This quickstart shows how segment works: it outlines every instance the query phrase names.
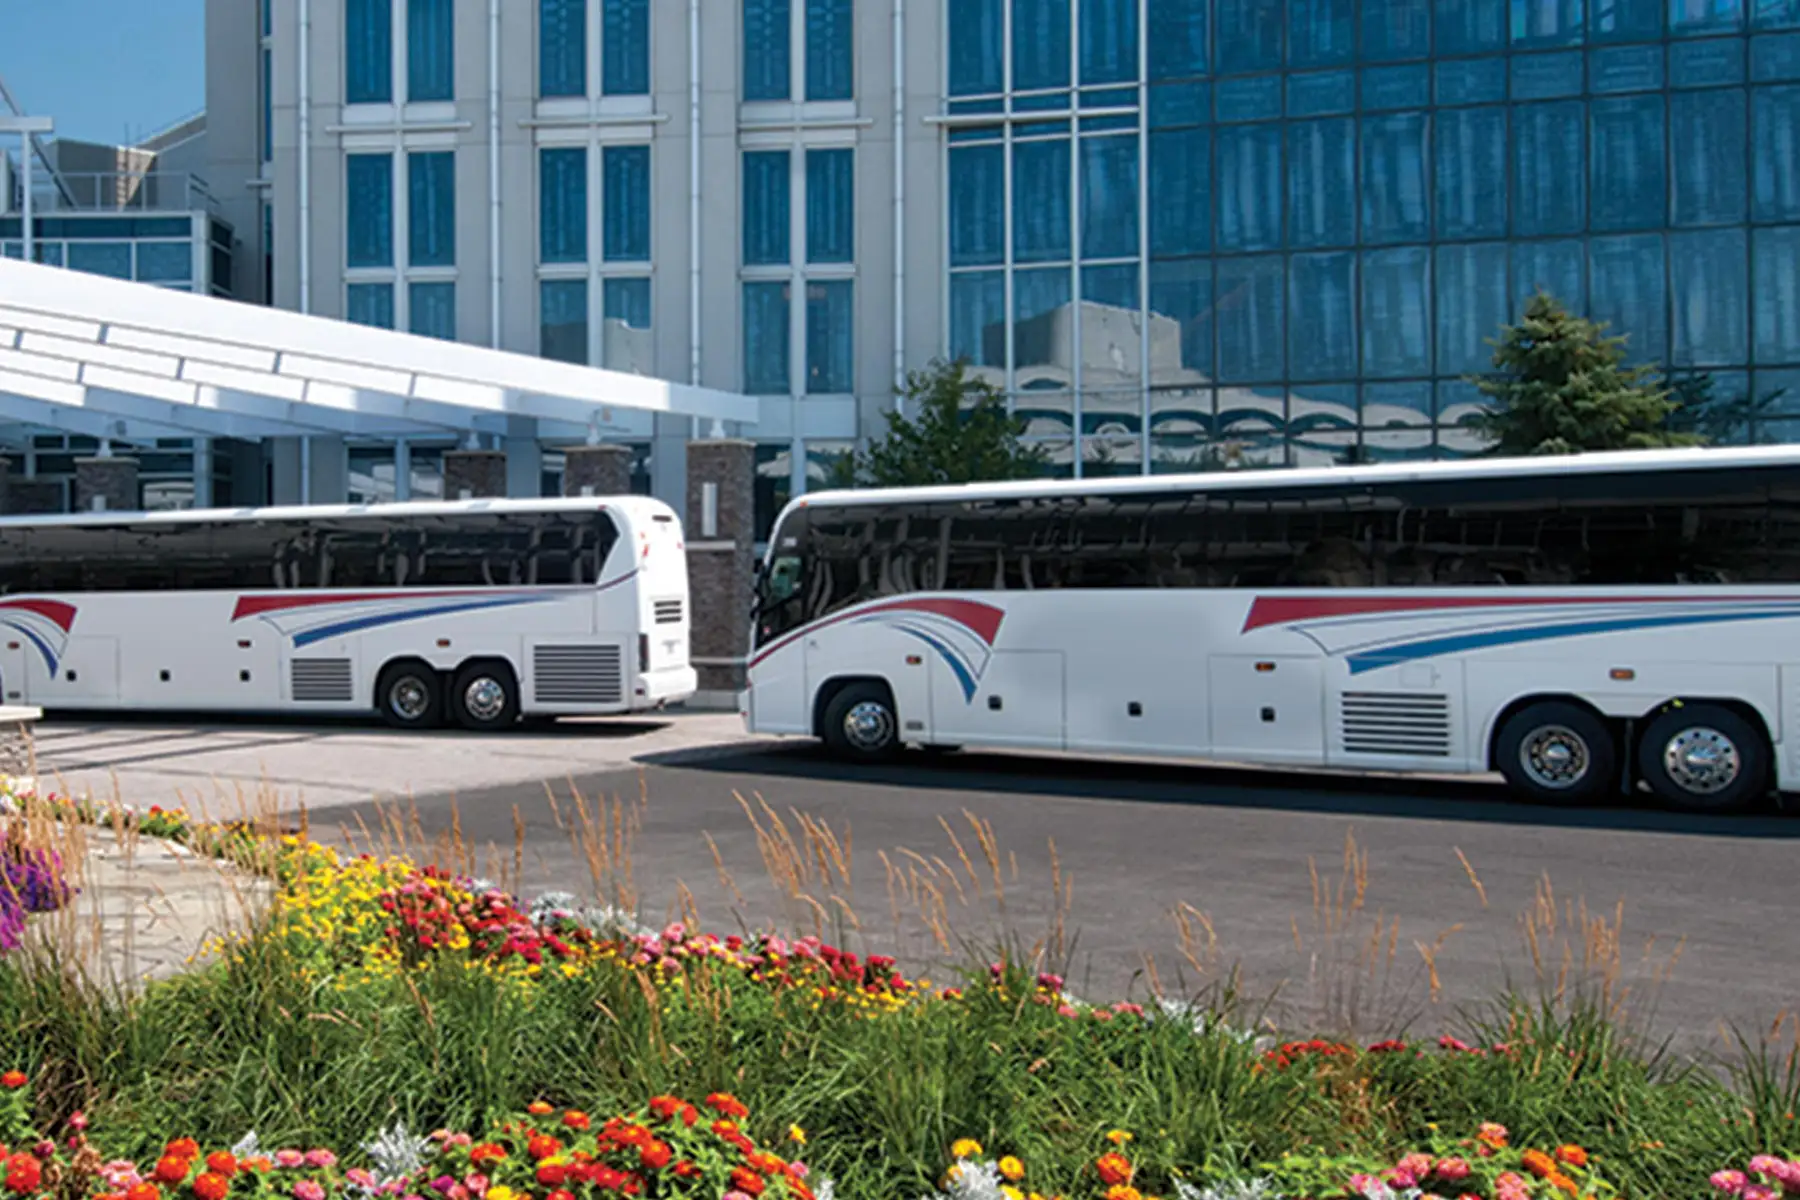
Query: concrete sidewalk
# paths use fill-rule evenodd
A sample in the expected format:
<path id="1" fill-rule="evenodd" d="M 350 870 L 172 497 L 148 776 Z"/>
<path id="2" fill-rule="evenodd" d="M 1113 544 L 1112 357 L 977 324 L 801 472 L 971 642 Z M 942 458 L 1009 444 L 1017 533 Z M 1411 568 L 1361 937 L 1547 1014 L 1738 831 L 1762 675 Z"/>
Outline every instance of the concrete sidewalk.
<path id="1" fill-rule="evenodd" d="M 68 847 L 81 860 L 70 882 L 81 890 L 64 909 L 30 918 L 31 934 L 61 962 L 73 966 L 95 983 L 136 988 L 149 980 L 164 979 L 188 970 L 210 939 L 246 928 L 274 897 L 273 883 L 170 843 L 91 826 L 69 831 Z"/>

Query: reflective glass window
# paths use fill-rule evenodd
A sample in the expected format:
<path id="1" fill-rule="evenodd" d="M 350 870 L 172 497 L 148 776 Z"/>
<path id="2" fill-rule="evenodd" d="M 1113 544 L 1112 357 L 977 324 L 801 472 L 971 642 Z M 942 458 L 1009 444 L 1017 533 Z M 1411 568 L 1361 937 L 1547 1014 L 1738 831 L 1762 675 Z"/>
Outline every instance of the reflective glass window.
<path id="1" fill-rule="evenodd" d="M 540 261 L 544 263 L 579 263 L 587 261 L 587 150 L 581 147 L 558 147 L 539 149 L 540 229 Z"/>
<path id="2" fill-rule="evenodd" d="M 1040 262 L 1067 259 L 1071 253 L 1071 147 L 1067 138 L 1014 144 L 1013 251 L 1016 262 Z"/>
<path id="3" fill-rule="evenodd" d="M 951 96 L 995 94 L 1004 90 L 1004 0 L 948 0 L 947 17 L 948 92 Z"/>
<path id="4" fill-rule="evenodd" d="M 1151 132 L 1148 136 L 1150 160 L 1148 205 L 1150 252 L 1157 257 L 1201 253 L 1211 249 L 1211 130 L 1203 128 Z"/>
<path id="5" fill-rule="evenodd" d="M 1800 0 L 1750 0 L 1753 8 L 1752 26 L 1759 29 L 1788 28 L 1800 26 Z"/>
<path id="6" fill-rule="evenodd" d="M 407 100 L 414 102 L 446 101 L 454 98 L 454 8 L 452 0 L 407 0 Z"/>
<path id="7" fill-rule="evenodd" d="M 1282 379 L 1285 359 L 1284 316 L 1287 272 L 1279 255 L 1219 259 L 1216 263 L 1218 281 L 1219 377 L 1224 382 L 1253 382 Z"/>
<path id="8" fill-rule="evenodd" d="M 390 103 L 393 99 L 392 63 L 393 53 L 392 13 L 391 0 L 344 0 L 344 60 L 345 104 Z"/>
<path id="9" fill-rule="evenodd" d="M 351 323 L 393 330 L 395 326 L 395 307 L 394 286 L 389 283 L 357 283 L 346 286 L 346 320 Z"/>
<path id="10" fill-rule="evenodd" d="M 975 366 L 1004 369 L 1006 326 L 1004 273 L 997 271 L 953 272 L 949 286 L 949 353 L 952 360 L 964 360 Z"/>
<path id="11" fill-rule="evenodd" d="M 1005 255 L 1005 149 L 1003 145 L 952 147 L 948 152 L 949 190 L 949 243 L 950 265 L 959 266 L 1002 263 Z"/>
<path id="12" fill-rule="evenodd" d="M 1665 362 L 1668 351 L 1667 277 L 1663 236 L 1659 234 L 1638 234 L 1593 239 L 1590 246 L 1591 293 L 1590 310 L 1594 319 L 1611 323 L 1613 334 L 1629 337 L 1625 349 L 1630 361 L 1652 363 Z"/>
<path id="13" fill-rule="evenodd" d="M 1677 35 L 1693 35 L 1734 32 L 1742 27 L 1745 0 L 1668 0 L 1668 19 L 1670 32 Z"/>
<path id="14" fill-rule="evenodd" d="M 1070 269 L 1060 268 L 1020 270 L 1014 276 L 1013 351 L 1015 368 L 1023 372 L 1026 368 L 1060 367 L 1060 372 L 1047 381 L 1067 387 L 1067 355 L 1061 336 L 1058 313 L 1072 301 Z M 1018 382 L 1021 387 L 1044 382 L 1044 378 L 1020 376 Z"/>
<path id="15" fill-rule="evenodd" d="M 539 95 L 544 98 L 585 95 L 586 91 L 586 20 L 587 0 L 539 0 L 538 49 Z"/>
<path id="16" fill-rule="evenodd" d="M 1749 360 L 1747 231 L 1737 228 L 1672 234 L 1670 240 L 1671 289 L 1675 362 L 1684 366 L 1720 366 L 1740 364 Z"/>
<path id="17" fill-rule="evenodd" d="M 1350 117 L 1291 123 L 1287 129 L 1287 146 L 1289 244 L 1298 247 L 1346 246 L 1355 242 L 1356 197 L 1355 182 L 1355 122 Z"/>
<path id="18" fill-rule="evenodd" d="M 1426 119 L 1424 113 L 1406 113 L 1362 119 L 1362 181 L 1363 241 L 1375 243 L 1423 240 L 1428 234 L 1425 165 Z"/>
<path id="19" fill-rule="evenodd" d="M 539 355 L 547 359 L 582 365 L 588 364 L 588 284 L 586 279 L 541 281 L 539 286 L 540 326 Z"/>
<path id="20" fill-rule="evenodd" d="M 408 330 L 414 334 L 448 340 L 456 340 L 456 320 L 455 283 L 450 281 L 412 281 L 408 288 Z"/>
<path id="21" fill-rule="evenodd" d="M 1674 94 L 1670 98 L 1670 163 L 1673 182 L 1673 225 L 1692 226 L 1743 222 L 1747 190 L 1745 145 L 1747 134 L 1746 95 L 1741 88 Z"/>
<path id="22" fill-rule="evenodd" d="M 744 99 L 751 102 L 788 100 L 791 95 L 791 50 L 792 40 L 790 0 L 743 0 L 743 75 Z"/>
<path id="23" fill-rule="evenodd" d="M 1354 0 L 1291 0 L 1289 6 L 1289 63 L 1298 67 L 1335 65 L 1352 61 L 1355 51 Z"/>
<path id="24" fill-rule="evenodd" d="M 1066 87 L 1070 85 L 1070 0 L 1012 0 L 1013 90 L 1023 90 Z"/>
<path id="25" fill-rule="evenodd" d="M 1208 73 L 1207 35 L 1208 0 L 1147 0 L 1149 67 L 1152 81 L 1200 76 Z"/>
<path id="26" fill-rule="evenodd" d="M 1328 380 L 1350 378 L 1356 375 L 1357 347 L 1355 333 L 1355 255 L 1348 251 L 1297 255 L 1291 257 L 1288 304 L 1288 375 L 1295 380 Z"/>
<path id="27" fill-rule="evenodd" d="M 649 146 L 605 146 L 602 152 L 603 221 L 603 256 L 606 261 L 648 261 L 651 256 L 651 152 Z"/>
<path id="28" fill-rule="evenodd" d="M 1577 44 L 1583 39 L 1583 0 L 1511 0 L 1511 34 L 1514 45 L 1554 45 Z"/>
<path id="29" fill-rule="evenodd" d="M 1283 187 L 1281 164 L 1282 127 L 1274 122 L 1252 125 L 1222 127 L 1217 130 L 1218 158 L 1216 194 L 1218 207 L 1218 249 L 1225 250 L 1271 249 L 1281 244 Z"/>
<path id="30" fill-rule="evenodd" d="M 652 331 L 651 280 L 646 277 L 612 277 L 602 280 L 602 338 L 601 365 L 608 369 L 629 373 L 646 375 L 654 372 L 654 347 Z"/>
<path id="31" fill-rule="evenodd" d="M 452 266 L 455 262 L 455 156 L 453 150 L 408 153 L 409 196 L 408 211 L 408 260 L 411 266 Z"/>
<path id="32" fill-rule="evenodd" d="M 1644 41 L 1660 39 L 1663 32 L 1663 8 L 1666 0 L 1593 0 L 1590 28 L 1590 36 L 1596 41 Z"/>
<path id="33" fill-rule="evenodd" d="M 806 72 L 806 99 L 810 101 L 850 100 L 853 94 L 854 31 L 853 0 L 806 0 L 805 20 Z"/>
<path id="34" fill-rule="evenodd" d="M 1427 375 L 1431 373 L 1431 339 L 1429 325 L 1429 297 L 1430 251 L 1423 247 L 1406 247 L 1364 253 L 1361 261 L 1363 357 L 1363 372 L 1366 377 L 1385 378 Z"/>
<path id="35" fill-rule="evenodd" d="M 1084 85 L 1135 81 L 1138 77 L 1139 46 L 1138 25 L 1139 0 L 1081 0 L 1079 11 L 1080 82 Z"/>
<path id="36" fill-rule="evenodd" d="M 1435 0 L 1435 48 L 1439 54 L 1472 54 L 1503 49 L 1508 41 L 1508 0 Z"/>
<path id="37" fill-rule="evenodd" d="M 1135 257 L 1139 251 L 1138 194 L 1138 139 L 1135 135 L 1120 137 L 1084 138 L 1081 142 L 1082 171 L 1081 186 L 1081 243 L 1083 258 Z"/>
<path id="38" fill-rule="evenodd" d="M 1506 234 L 1507 174 L 1506 155 L 1507 111 L 1499 107 L 1439 110 L 1434 116 L 1437 227 L 1439 236 L 1449 238 L 1496 237 Z"/>
<path id="39" fill-rule="evenodd" d="M 791 260 L 790 237 L 790 156 L 788 150 L 774 151 L 748 151 L 743 154 L 743 260 L 746 265 L 788 264 Z"/>
<path id="40" fill-rule="evenodd" d="M 1219 70 L 1221 74 L 1242 73 L 1276 69 L 1282 65 L 1283 52 L 1284 0 L 1217 0 Z"/>
<path id="41" fill-rule="evenodd" d="M 1513 228 L 1516 235 L 1533 236 L 1581 231 L 1584 222 L 1585 202 L 1584 149 L 1587 137 L 1584 107 L 1579 101 L 1516 106 L 1512 113 L 1514 141 L 1513 182 Z"/>
<path id="42" fill-rule="evenodd" d="M 1800 220 L 1800 85 L 1754 89 L 1752 94 L 1754 162 L 1753 219 L 1760 222 Z"/>
<path id="43" fill-rule="evenodd" d="M 1752 294 L 1754 306 L 1755 358 L 1759 364 L 1783 364 L 1800 363 L 1800 225 L 1755 230 L 1752 260 L 1754 271 Z"/>
<path id="44" fill-rule="evenodd" d="M 806 314 L 807 390 L 808 394 L 846 394 L 854 391 L 853 322 L 853 281 L 849 280 L 812 281 L 807 284 Z"/>
<path id="45" fill-rule="evenodd" d="M 1528 299 L 1539 291 L 1545 292 L 1573 311 L 1582 311 L 1587 305 L 1586 270 L 1586 249 L 1579 239 L 1512 243 L 1511 248 L 1513 312 L 1521 310 Z"/>
<path id="46" fill-rule="evenodd" d="M 1155 382 L 1203 382 L 1213 371 L 1214 345 L 1213 268 L 1210 260 L 1196 258 L 1152 263 L 1149 269 L 1149 298 L 1151 310 L 1151 370 Z"/>
<path id="47" fill-rule="evenodd" d="M 608 95 L 647 95 L 650 89 L 650 38 L 651 0 L 602 0 L 602 93 Z"/>
<path id="48" fill-rule="evenodd" d="M 750 281 L 743 284 L 745 388 L 747 394 L 788 394 L 790 389 L 789 348 L 790 311 L 788 283 L 779 281 Z"/>
<path id="49" fill-rule="evenodd" d="M 854 257 L 854 150 L 847 148 L 806 150 L 807 261 L 815 263 L 849 263 Z"/>
<path id="50" fill-rule="evenodd" d="M 1508 291 L 1508 249 L 1504 242 L 1438 246 L 1435 265 L 1437 342 L 1435 372 L 1441 375 L 1474 373 L 1488 369 L 1492 351 L 1485 341 L 1496 336 L 1511 314 Z"/>
<path id="51" fill-rule="evenodd" d="M 1593 230 L 1608 231 L 1660 228 L 1666 220 L 1667 189 L 1664 100 L 1661 94 L 1594 99 L 1590 111 L 1592 149 L 1590 222 Z"/>
<path id="52" fill-rule="evenodd" d="M 1362 0 L 1362 55 L 1365 60 L 1377 61 L 1425 57 L 1430 51 L 1431 0 Z"/>
<path id="53" fill-rule="evenodd" d="M 346 156 L 347 217 L 346 244 L 346 267 L 389 267 L 394 265 L 393 228 L 393 155 L 384 154 L 352 154 Z"/>

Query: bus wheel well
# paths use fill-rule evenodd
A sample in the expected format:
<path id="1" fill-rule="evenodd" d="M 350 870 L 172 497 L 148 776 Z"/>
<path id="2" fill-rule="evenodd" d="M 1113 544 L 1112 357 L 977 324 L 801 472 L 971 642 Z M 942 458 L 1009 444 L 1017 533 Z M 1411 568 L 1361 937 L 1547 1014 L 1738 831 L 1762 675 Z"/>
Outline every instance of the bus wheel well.
<path id="1" fill-rule="evenodd" d="M 1499 770 L 1498 746 L 1501 734 L 1509 720 L 1519 712 L 1531 706 L 1542 703 L 1566 703 L 1585 709 L 1617 734 L 1621 723 L 1603 714 L 1590 703 L 1578 696 L 1559 693 L 1539 693 L 1518 697 L 1506 705 L 1496 716 L 1488 733 L 1486 758 L 1488 770 Z"/>
<path id="2" fill-rule="evenodd" d="M 824 724 L 824 714 L 834 698 L 846 688 L 858 684 L 871 684 L 886 690 L 891 705 L 893 701 L 892 687 L 884 677 L 865 675 L 848 675 L 831 678 L 821 685 L 815 696 L 811 718 L 811 725 L 814 736 L 823 736 Z"/>
<path id="3" fill-rule="evenodd" d="M 383 702 L 381 694 L 391 676 L 403 668 L 414 668 L 435 678 L 442 684 L 446 684 L 446 673 L 438 670 L 423 658 L 415 655 L 401 655 L 389 660 L 382 665 L 375 678 L 374 706 L 380 708 Z"/>
<path id="4" fill-rule="evenodd" d="M 1638 720 L 1639 726 L 1646 726 L 1671 707 L 1691 705 L 1710 705 L 1722 708 L 1745 720 L 1762 738 L 1764 748 L 1770 755 L 1773 764 L 1774 747 L 1772 734 L 1762 713 L 1754 706 L 1743 700 L 1726 697 L 1702 696 L 1682 696 L 1671 698 L 1651 707 Z"/>

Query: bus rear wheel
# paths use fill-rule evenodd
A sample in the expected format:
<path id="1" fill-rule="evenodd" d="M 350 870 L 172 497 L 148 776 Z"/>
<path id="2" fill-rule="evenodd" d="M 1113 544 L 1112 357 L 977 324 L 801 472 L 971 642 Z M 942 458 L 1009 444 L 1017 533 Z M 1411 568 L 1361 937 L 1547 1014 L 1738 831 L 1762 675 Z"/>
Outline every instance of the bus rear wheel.
<path id="1" fill-rule="evenodd" d="M 1536 801 L 1571 806 L 1596 802 L 1617 779 L 1617 752 L 1612 735 L 1603 721 L 1588 709 L 1566 701 L 1540 701 L 1524 708 L 1505 721 L 1495 741 L 1496 766 L 1516 793 Z"/>
<path id="2" fill-rule="evenodd" d="M 1639 744 L 1639 770 L 1654 792 L 1666 805 L 1691 812 L 1728 813 L 1746 808 L 1766 791 L 1770 763 L 1765 740 L 1749 721 L 1724 706 L 1703 703 L 1672 706 L 1649 722 Z"/>
<path id="3" fill-rule="evenodd" d="M 472 731 L 484 732 L 508 728 L 517 723 L 520 715 L 519 691 L 515 673 L 507 663 L 495 661 L 471 663 L 458 673 L 451 695 L 451 705 L 458 724 Z"/>
<path id="4" fill-rule="evenodd" d="M 413 730 L 434 728 L 441 724 L 443 701 L 441 683 L 438 673 L 422 662 L 401 662 L 390 665 L 383 671 L 376 688 L 378 708 L 385 721 L 394 728 Z"/>
<path id="5" fill-rule="evenodd" d="M 892 695 L 887 687 L 872 681 L 846 685 L 827 704 L 823 715 L 822 736 L 827 749 L 837 757 L 862 762 L 887 761 L 901 750 L 900 725 Z"/>

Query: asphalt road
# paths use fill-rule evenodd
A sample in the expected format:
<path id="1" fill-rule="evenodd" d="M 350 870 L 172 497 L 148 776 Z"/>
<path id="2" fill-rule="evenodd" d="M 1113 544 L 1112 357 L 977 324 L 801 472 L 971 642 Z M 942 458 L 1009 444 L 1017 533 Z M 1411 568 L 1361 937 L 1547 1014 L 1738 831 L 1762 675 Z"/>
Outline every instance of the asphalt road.
<path id="1" fill-rule="evenodd" d="M 1169 996 L 1235 984 L 1248 1014 L 1367 1033 L 1451 1028 L 1508 987 L 1529 995 L 1586 988 L 1689 1049 L 1726 1050 L 1726 1022 L 1757 1033 L 1800 1000 L 1800 921 L 1795 921 L 1800 815 L 1703 819 L 1628 808 L 1561 811 L 1516 804 L 1489 782 L 1378 779 L 985 755 L 917 758 L 876 770 L 839 767 L 800 745 L 649 749 L 633 766 L 568 777 L 558 764 L 542 763 L 557 800 L 540 780 L 420 797 L 412 802 L 419 833 L 439 841 L 454 826 L 473 853 L 466 865 L 494 876 L 586 894 L 628 888 L 653 923 L 695 910 L 706 929 L 801 927 L 869 951 L 899 952 L 904 966 L 991 956 L 1004 939 L 1067 976 L 1072 990 L 1088 999 L 1144 998 L 1153 978 Z M 353 806 L 318 815 L 347 827 L 380 825 L 375 808 Z"/>

